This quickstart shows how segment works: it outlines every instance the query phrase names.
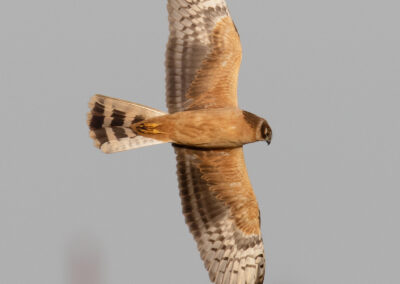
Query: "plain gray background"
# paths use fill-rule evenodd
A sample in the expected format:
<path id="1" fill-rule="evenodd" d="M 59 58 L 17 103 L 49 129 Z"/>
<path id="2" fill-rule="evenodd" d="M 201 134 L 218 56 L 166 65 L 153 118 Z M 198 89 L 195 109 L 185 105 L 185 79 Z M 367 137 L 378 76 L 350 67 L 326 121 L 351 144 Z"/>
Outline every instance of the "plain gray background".
<path id="1" fill-rule="evenodd" d="M 194 242 L 184 222 L 178 195 L 173 149 L 167 144 L 106 156 L 93 147 L 86 124 L 87 103 L 91 95 L 98 93 L 129 100 L 165 110 L 164 79 L 164 53 L 168 34 L 166 0 L 128 1 L 70 0 L 1 1 L 0 6 L 1 177 L 0 182 L 0 284 L 51 283 L 94 284 L 151 283 L 209 283 Z M 331 1 L 311 0 L 228 1 L 232 15 L 240 32 L 244 53 L 239 82 L 239 101 L 242 108 L 267 118 L 274 131 L 273 144 L 258 143 L 246 146 L 245 151 L 249 174 L 260 205 L 268 271 L 265 284 L 309 284 L 400 283 L 399 207 L 400 141 L 400 5 L 398 1 L 342 0 Z M 83 274 L 97 274 L 98 280 L 79 283 L 73 278 Z"/>

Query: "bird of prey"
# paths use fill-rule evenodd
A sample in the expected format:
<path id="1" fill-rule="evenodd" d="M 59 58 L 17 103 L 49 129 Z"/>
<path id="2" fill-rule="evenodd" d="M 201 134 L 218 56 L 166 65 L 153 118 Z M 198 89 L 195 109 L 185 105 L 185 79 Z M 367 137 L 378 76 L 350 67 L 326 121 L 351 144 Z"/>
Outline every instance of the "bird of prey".
<path id="1" fill-rule="evenodd" d="M 112 153 L 157 144 L 171 142 L 176 153 L 178 182 L 185 220 L 196 242 L 211 281 L 215 283 L 248 284 L 263 283 L 265 271 L 265 259 L 260 226 L 260 214 L 257 201 L 248 177 L 242 148 L 244 144 L 260 141 L 271 142 L 272 132 L 266 120 L 239 108 L 237 101 L 237 83 L 242 54 L 239 36 L 224 0 L 168 0 L 169 26 L 170 33 L 166 55 L 166 88 L 168 113 L 130 102 L 99 95 L 92 97 L 89 104 L 88 125 L 96 146 L 106 153 Z"/>

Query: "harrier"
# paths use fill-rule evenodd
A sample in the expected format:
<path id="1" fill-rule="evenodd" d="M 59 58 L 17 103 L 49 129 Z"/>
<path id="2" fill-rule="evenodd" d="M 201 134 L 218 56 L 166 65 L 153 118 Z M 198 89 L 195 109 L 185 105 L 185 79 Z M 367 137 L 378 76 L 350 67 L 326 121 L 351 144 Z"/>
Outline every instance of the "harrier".
<path id="1" fill-rule="evenodd" d="M 170 33 L 166 55 L 167 113 L 141 105 L 96 94 L 89 103 L 88 125 L 96 146 L 106 153 L 113 153 L 146 146 L 169 142 L 173 144 L 177 159 L 177 172 L 184 216 L 187 224 L 198 246 L 199 251 L 212 282 L 217 283 L 248 284 L 263 283 L 265 271 L 265 260 L 260 225 L 260 214 L 256 198 L 253 192 L 247 172 L 242 148 L 244 144 L 260 141 L 271 142 L 272 132 L 266 120 L 251 113 L 238 108 L 237 97 L 237 83 L 242 54 L 239 37 L 224 0 L 168 0 L 169 24 Z"/>

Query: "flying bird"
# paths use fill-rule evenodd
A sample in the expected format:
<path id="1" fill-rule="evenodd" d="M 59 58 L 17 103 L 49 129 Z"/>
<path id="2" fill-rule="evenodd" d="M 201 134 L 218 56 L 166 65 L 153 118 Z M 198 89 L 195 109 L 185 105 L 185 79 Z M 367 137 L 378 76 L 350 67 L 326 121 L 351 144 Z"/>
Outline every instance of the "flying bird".
<path id="1" fill-rule="evenodd" d="M 265 258 L 260 226 L 260 211 L 247 172 L 242 148 L 244 144 L 260 141 L 272 142 L 272 131 L 266 120 L 254 114 L 240 109 L 237 102 L 237 84 L 242 52 L 239 36 L 224 0 L 168 0 L 169 28 L 170 32 L 166 55 L 166 89 L 168 113 L 131 102 L 99 95 L 92 96 L 89 104 L 88 125 L 96 146 L 106 153 L 113 153 L 141 147 L 170 142 L 175 150 L 177 162 L 177 171 L 181 201 L 186 222 L 196 242 L 212 283 L 250 284 L 263 283 L 265 271 Z"/>

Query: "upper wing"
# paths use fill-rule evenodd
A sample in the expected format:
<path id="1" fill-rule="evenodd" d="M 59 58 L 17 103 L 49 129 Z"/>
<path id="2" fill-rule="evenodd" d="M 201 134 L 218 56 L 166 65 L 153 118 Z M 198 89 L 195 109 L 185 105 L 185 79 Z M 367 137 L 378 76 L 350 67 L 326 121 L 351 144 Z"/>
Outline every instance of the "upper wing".
<path id="1" fill-rule="evenodd" d="M 197 150 L 179 147 L 175 147 L 178 164 L 178 177 L 184 215 L 187 223 L 197 243 L 202 258 L 209 273 L 210 279 L 217 284 L 228 283 L 258 284 L 263 282 L 265 267 L 264 251 L 260 229 L 260 217 L 257 202 L 247 174 L 242 148 L 223 150 Z"/>
<path id="2" fill-rule="evenodd" d="M 237 82 L 242 53 L 239 37 L 224 0 L 168 0 L 169 23 L 170 33 L 167 49 L 166 60 L 167 78 L 167 103 L 170 113 L 191 109 L 212 108 L 232 106 L 237 107 Z"/>

